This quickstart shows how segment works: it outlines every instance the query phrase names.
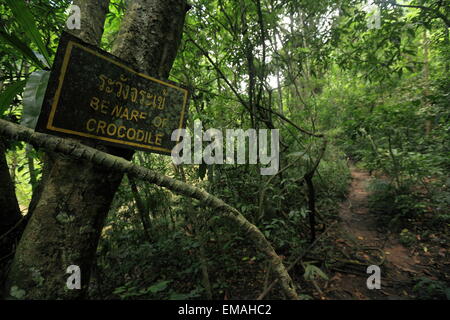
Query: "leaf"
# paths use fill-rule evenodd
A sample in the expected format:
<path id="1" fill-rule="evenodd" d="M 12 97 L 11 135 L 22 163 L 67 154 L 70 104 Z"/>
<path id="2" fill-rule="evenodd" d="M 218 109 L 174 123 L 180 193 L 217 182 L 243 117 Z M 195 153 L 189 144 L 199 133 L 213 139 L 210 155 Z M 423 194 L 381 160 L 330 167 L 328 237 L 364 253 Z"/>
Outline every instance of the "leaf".
<path id="1" fill-rule="evenodd" d="M 309 157 L 307 157 L 305 152 L 293 152 L 295 153 L 291 153 L 286 156 L 289 157 L 299 157 L 303 159 L 307 159 Z"/>
<path id="2" fill-rule="evenodd" d="M 50 71 L 39 70 L 31 74 L 25 88 L 23 95 L 23 104 L 24 106 L 21 124 L 29 128 L 34 129 L 36 126 L 40 113 L 48 82 L 50 74 Z"/>
<path id="3" fill-rule="evenodd" d="M 27 45 L 14 35 L 10 34 L 9 34 L 4 30 L 0 29 L 0 38 L 4 39 L 6 42 L 8 44 L 18 51 L 27 58 L 38 67 L 43 69 L 46 68 L 45 64 L 37 57 L 31 48 L 27 46 Z"/>
<path id="4" fill-rule="evenodd" d="M 123 293 L 128 289 L 125 287 L 120 287 L 116 288 L 113 292 L 115 294 L 119 294 Z"/>
<path id="5" fill-rule="evenodd" d="M 167 288 L 167 285 L 172 281 L 168 280 L 165 280 L 167 281 L 163 281 L 156 283 L 156 284 L 149 287 L 147 291 L 147 292 L 156 293 L 163 291 Z"/>
<path id="6" fill-rule="evenodd" d="M 5 0 L 12 11 L 12 12 L 17 21 L 22 28 L 25 34 L 31 41 L 35 43 L 38 48 L 40 52 L 44 57 L 49 67 L 51 59 L 46 47 L 43 42 L 40 32 L 38 30 L 33 16 L 23 0 Z"/>
<path id="7" fill-rule="evenodd" d="M 169 297 L 169 300 L 186 300 L 192 297 L 190 296 L 192 295 L 188 294 L 172 293 Z"/>
<path id="8" fill-rule="evenodd" d="M 1 117 L 8 108 L 9 108 L 13 101 L 16 96 L 22 92 L 26 82 L 27 81 L 23 80 L 11 84 L 3 90 L 0 95 L 0 115 Z"/>
<path id="9" fill-rule="evenodd" d="M 12 286 L 10 291 L 10 295 L 15 298 L 18 299 L 23 299 L 25 297 L 26 293 L 26 291 L 16 286 Z"/>

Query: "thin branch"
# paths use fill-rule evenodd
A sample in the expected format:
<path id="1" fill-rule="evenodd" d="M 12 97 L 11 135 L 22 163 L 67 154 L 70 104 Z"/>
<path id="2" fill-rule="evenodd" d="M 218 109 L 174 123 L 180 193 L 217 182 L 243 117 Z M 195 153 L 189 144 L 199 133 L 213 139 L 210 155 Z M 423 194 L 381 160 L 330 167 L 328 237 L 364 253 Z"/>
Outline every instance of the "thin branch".
<path id="1" fill-rule="evenodd" d="M 207 51 L 205 50 L 199 45 L 190 37 L 188 39 L 192 44 L 193 42 L 194 46 L 198 48 L 207 59 L 220 75 L 222 78 L 233 92 L 239 101 L 246 109 L 250 111 L 247 103 L 241 96 L 237 90 L 230 82 L 227 77 L 226 77 L 222 71 L 212 59 L 209 55 Z"/>
<path id="2" fill-rule="evenodd" d="M 392 2 L 392 5 L 400 7 L 409 8 L 414 8 L 433 13 L 437 17 L 443 20 L 444 23 L 446 24 L 447 28 L 450 28 L 450 19 L 440 12 L 439 10 L 424 6 L 418 5 L 409 5 L 399 4 L 395 1 Z"/>
<path id="3" fill-rule="evenodd" d="M 277 116 L 284 121 L 290 124 L 296 128 L 299 131 L 307 135 L 312 136 L 318 138 L 324 138 L 326 137 L 322 134 L 316 134 L 308 131 L 300 127 L 283 115 L 278 112 L 274 110 L 270 109 L 260 106 L 260 108 L 261 108 L 272 113 Z"/>
<path id="4" fill-rule="evenodd" d="M 320 236 L 303 251 L 287 269 L 287 271 L 289 271 L 303 259 L 310 250 L 312 250 L 319 241 L 321 239 L 325 236 L 328 232 L 336 223 L 337 222 L 333 222 Z M 276 279 L 258 296 L 256 300 L 262 300 L 278 282 L 278 279 Z"/>
<path id="5" fill-rule="evenodd" d="M 250 112 L 251 112 L 247 102 L 244 100 L 237 90 L 231 83 L 216 63 L 212 59 L 209 55 L 207 51 L 205 50 L 199 45 L 191 38 L 189 36 L 188 40 L 194 44 L 202 53 L 216 70 L 232 91 L 242 105 Z M 287 118 L 278 112 L 268 108 L 262 107 L 264 106 L 259 105 L 259 108 L 270 112 L 277 116 L 281 119 L 295 127 L 296 129 L 305 134 L 308 135 L 319 138 L 324 138 L 324 135 L 320 134 L 315 134 L 303 129 Z"/>

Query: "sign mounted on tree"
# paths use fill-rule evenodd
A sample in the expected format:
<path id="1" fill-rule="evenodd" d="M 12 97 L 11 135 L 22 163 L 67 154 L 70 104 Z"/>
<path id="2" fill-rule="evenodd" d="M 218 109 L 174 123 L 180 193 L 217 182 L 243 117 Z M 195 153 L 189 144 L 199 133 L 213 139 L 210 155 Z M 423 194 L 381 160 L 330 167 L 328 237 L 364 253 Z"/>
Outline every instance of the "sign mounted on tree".
<path id="1" fill-rule="evenodd" d="M 175 84 L 159 80 L 133 70 L 117 57 L 84 42 L 65 32 L 61 38 L 49 81 L 36 131 L 95 139 L 111 145 L 171 155 L 171 150 L 180 139 L 172 141 L 172 132 L 185 126 L 186 110 L 188 102 L 188 91 Z"/>

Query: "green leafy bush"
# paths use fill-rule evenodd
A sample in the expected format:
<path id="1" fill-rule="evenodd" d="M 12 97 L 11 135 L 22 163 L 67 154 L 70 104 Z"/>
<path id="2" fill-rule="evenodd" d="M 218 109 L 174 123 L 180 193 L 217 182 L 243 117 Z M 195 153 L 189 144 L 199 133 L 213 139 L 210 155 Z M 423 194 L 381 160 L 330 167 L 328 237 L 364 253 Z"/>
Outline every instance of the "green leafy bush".
<path id="1" fill-rule="evenodd" d="M 425 300 L 446 300 L 444 299 L 450 300 L 450 288 L 444 282 L 430 279 L 428 278 L 421 278 L 418 282 L 413 289 L 414 293 L 417 294 L 418 299 Z"/>
<path id="2" fill-rule="evenodd" d="M 419 215 L 424 212 L 426 205 L 420 194 L 414 192 L 411 187 L 403 186 L 401 188 L 397 188 L 391 183 L 385 180 L 379 179 L 375 179 L 370 182 L 369 189 L 371 193 L 369 196 L 369 207 L 372 212 L 380 215 L 381 220 L 393 227 L 403 227 L 401 222 Z"/>

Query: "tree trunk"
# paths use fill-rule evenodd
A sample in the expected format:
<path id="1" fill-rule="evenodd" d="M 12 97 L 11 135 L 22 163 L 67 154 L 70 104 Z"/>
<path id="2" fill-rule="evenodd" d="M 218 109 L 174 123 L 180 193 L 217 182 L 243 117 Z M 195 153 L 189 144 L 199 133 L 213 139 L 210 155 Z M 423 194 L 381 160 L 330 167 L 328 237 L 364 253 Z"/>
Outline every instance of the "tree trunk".
<path id="1" fill-rule="evenodd" d="M 104 221 L 118 187 L 123 177 L 123 173 L 110 171 L 86 161 L 77 161 L 58 155 L 42 187 L 42 191 L 33 213 L 18 247 L 7 283 L 8 293 L 21 291 L 20 298 L 33 299 L 78 299 L 84 297 L 88 287 L 91 269 Z M 187 6 L 185 0 L 136 0 L 130 3 L 112 53 L 130 63 L 136 70 L 156 77 L 167 78 L 174 60 L 180 41 Z M 83 31 L 76 34 L 88 43 L 99 44 L 109 0 L 103 0 L 99 11 L 98 0 L 81 1 Z M 68 276 L 66 269 L 71 265 L 78 265 L 81 269 L 81 290 L 69 290 L 65 287 Z M 89 143 L 103 150 L 130 159 L 132 152 Z"/>
<path id="2" fill-rule="evenodd" d="M 151 224 L 148 211 L 140 195 L 135 181 L 133 177 L 128 177 L 129 184 L 134 198 L 138 214 L 140 217 L 143 228 L 144 234 L 147 240 L 150 242 L 152 241 L 151 233 L 150 228 L 151 228 Z"/>
<path id="3" fill-rule="evenodd" d="M 431 90 L 430 89 L 430 72 L 429 49 L 429 41 L 427 31 L 428 30 L 424 30 L 423 37 L 423 55 L 424 55 L 423 74 L 424 88 L 423 93 L 424 97 L 423 101 L 423 105 L 428 108 L 430 105 L 429 98 Z M 431 119 L 427 119 L 425 122 L 425 135 L 429 135 L 431 133 L 433 124 Z"/>
<path id="4" fill-rule="evenodd" d="M 3 139 L 0 139 L 0 283 L 3 283 L 7 267 L 12 257 L 12 253 L 13 253 L 19 231 L 19 223 L 22 218 L 15 192 L 14 184 L 11 178 L 6 159 L 6 146 Z"/>

